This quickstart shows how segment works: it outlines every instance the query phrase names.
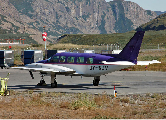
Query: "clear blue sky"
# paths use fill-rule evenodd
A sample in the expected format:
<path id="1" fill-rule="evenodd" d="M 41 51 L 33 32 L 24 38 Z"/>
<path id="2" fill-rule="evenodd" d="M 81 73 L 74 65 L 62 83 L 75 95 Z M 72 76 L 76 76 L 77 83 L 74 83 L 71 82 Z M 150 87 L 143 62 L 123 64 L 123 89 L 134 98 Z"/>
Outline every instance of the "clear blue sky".
<path id="1" fill-rule="evenodd" d="M 126 0 L 124 1 L 128 1 L 135 2 L 136 3 L 144 9 L 146 10 L 159 11 L 166 11 L 166 0 Z M 106 0 L 107 2 L 112 1 L 114 0 Z"/>

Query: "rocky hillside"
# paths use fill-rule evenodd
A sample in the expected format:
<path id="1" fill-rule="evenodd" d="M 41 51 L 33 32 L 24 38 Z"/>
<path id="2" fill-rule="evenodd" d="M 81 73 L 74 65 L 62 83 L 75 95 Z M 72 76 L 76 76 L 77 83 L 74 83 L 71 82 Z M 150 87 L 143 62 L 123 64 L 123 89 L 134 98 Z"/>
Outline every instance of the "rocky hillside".
<path id="1" fill-rule="evenodd" d="M 95 34 L 120 33 L 130 31 L 145 23 L 146 23 L 153 19 L 157 17 L 156 13 L 152 11 L 147 11 L 142 8 L 137 4 L 129 1 L 123 1 L 119 0 L 107 2 L 104 0 L 0 0 L 0 28 L 5 29 L 11 32 L 16 33 L 22 33 L 24 32 L 30 34 L 36 34 L 30 36 L 39 43 L 43 43 L 42 40 L 41 34 L 43 31 L 43 26 L 46 26 L 46 31 L 48 34 L 48 38 L 49 42 L 56 40 L 59 35 L 66 34 Z"/>
<path id="2" fill-rule="evenodd" d="M 137 28 L 136 30 L 145 30 L 143 31 L 153 30 L 157 31 L 161 30 L 165 30 L 166 28 L 166 13 L 161 15 L 160 15 L 151 21 L 144 24 Z"/>

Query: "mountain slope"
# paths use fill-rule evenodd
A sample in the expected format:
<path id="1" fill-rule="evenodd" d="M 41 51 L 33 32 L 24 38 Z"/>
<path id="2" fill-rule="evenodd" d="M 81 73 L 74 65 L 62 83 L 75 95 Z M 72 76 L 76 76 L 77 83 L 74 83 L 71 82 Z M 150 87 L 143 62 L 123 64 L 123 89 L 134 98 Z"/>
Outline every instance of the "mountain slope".
<path id="1" fill-rule="evenodd" d="M 43 31 L 43 26 L 46 26 L 45 30 L 48 34 L 48 38 L 47 38 L 50 42 L 56 40 L 60 35 L 65 34 L 100 34 L 117 33 L 121 33 L 133 30 L 139 26 L 153 19 L 157 16 L 155 12 L 151 11 L 147 11 L 142 8 L 137 4 L 129 1 L 113 1 L 107 2 L 104 0 L 0 0 L 0 14 L 6 17 L 3 21 L 1 20 L 0 24 L 0 28 L 9 30 L 12 29 L 13 33 L 21 32 L 20 33 L 25 32 L 29 34 L 37 34 L 35 35 L 31 35 L 32 38 L 39 43 L 43 43 L 41 35 Z"/>
<path id="2" fill-rule="evenodd" d="M 139 31 L 141 30 L 142 31 L 154 30 L 158 31 L 161 30 L 165 30 L 166 28 L 166 13 L 161 15 L 160 15 L 151 21 L 144 24 L 137 28 L 136 30 Z"/>

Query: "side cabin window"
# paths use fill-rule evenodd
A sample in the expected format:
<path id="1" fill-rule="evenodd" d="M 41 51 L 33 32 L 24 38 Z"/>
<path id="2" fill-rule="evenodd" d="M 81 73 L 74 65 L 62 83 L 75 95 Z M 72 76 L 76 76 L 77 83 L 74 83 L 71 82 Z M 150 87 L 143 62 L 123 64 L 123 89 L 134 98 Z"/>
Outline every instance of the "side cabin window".
<path id="1" fill-rule="evenodd" d="M 87 64 L 93 64 L 93 58 L 87 58 Z"/>
<path id="2" fill-rule="evenodd" d="M 77 63 L 84 63 L 84 57 L 77 57 Z"/>
<path id="3" fill-rule="evenodd" d="M 68 63 L 74 63 L 74 61 L 75 57 L 68 57 L 67 60 Z"/>
<path id="4" fill-rule="evenodd" d="M 60 59 L 60 63 L 64 63 L 66 58 L 65 56 L 61 56 Z"/>
<path id="5" fill-rule="evenodd" d="M 51 62 L 55 62 L 58 63 L 59 61 L 59 56 L 53 56 Z"/>

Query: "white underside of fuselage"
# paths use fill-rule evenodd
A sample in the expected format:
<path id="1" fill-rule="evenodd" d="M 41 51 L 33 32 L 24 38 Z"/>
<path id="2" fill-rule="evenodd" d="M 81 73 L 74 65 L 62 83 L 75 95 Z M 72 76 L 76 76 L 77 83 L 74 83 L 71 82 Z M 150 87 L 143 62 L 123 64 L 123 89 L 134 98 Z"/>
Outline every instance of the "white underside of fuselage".
<path id="1" fill-rule="evenodd" d="M 131 62 L 125 61 L 109 62 L 107 62 L 103 61 L 104 64 L 49 64 L 37 63 L 33 63 L 34 67 L 37 65 L 37 66 L 41 68 L 54 69 L 56 70 L 58 65 L 60 68 L 62 65 L 62 69 L 64 67 L 71 69 L 74 69 L 72 70 L 77 71 L 73 74 L 70 75 L 73 76 L 79 76 L 83 75 L 81 76 L 92 77 L 99 76 L 110 73 L 116 71 L 126 68 L 127 68 L 134 65 L 136 65 Z M 32 64 L 31 67 L 33 67 Z M 67 69 L 66 70 L 67 72 Z"/>
<path id="2" fill-rule="evenodd" d="M 85 65 L 75 64 L 77 65 L 64 64 L 64 67 L 66 67 L 76 70 L 76 73 L 79 74 L 83 75 L 84 76 L 91 77 L 92 75 L 92 77 L 104 75 L 112 72 L 117 71 L 122 69 L 127 68 L 131 66 L 132 66 L 136 65 L 131 62 L 125 61 L 109 62 L 105 62 L 103 61 L 104 64 L 96 64 L 92 65 L 94 64 L 91 65 L 87 64 L 89 65 L 83 64 Z"/>
<path id="3" fill-rule="evenodd" d="M 116 71 L 120 70 L 124 68 L 131 67 L 127 65 L 122 65 L 124 66 L 120 65 L 73 65 L 75 66 L 68 65 L 64 65 L 65 67 L 69 67 L 75 70 L 76 70 L 76 74 L 74 75 L 81 75 L 85 76 L 90 77 L 100 76 L 106 74 Z"/>

